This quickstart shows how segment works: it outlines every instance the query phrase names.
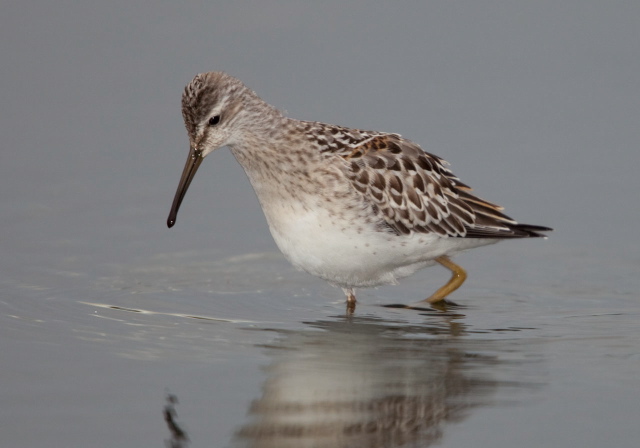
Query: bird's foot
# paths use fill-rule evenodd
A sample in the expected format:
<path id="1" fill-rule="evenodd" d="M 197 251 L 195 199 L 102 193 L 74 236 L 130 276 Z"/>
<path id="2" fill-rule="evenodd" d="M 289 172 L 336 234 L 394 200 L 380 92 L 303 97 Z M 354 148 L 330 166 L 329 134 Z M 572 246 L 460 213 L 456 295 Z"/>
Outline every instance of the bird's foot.
<path id="1" fill-rule="evenodd" d="M 463 308 L 465 307 L 449 300 L 442 299 L 434 303 L 424 300 L 413 305 L 400 304 L 396 304 L 382 305 L 386 308 L 401 309 L 409 309 L 417 311 L 428 311 L 432 312 L 435 310 L 442 311 L 446 311 L 452 309 L 459 308 Z"/>
<path id="2" fill-rule="evenodd" d="M 444 299 L 434 302 L 428 302 L 431 306 L 433 308 L 442 311 L 446 311 L 453 308 L 462 308 L 464 307 L 452 301 Z"/>

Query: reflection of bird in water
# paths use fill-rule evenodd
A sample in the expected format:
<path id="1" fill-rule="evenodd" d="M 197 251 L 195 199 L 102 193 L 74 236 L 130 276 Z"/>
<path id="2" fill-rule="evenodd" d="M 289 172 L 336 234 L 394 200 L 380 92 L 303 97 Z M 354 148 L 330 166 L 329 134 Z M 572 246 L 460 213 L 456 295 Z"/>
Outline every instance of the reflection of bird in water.
<path id="1" fill-rule="evenodd" d="M 391 284 L 437 262 L 453 272 L 451 280 L 427 299 L 430 304 L 440 302 L 466 279 L 465 271 L 447 257 L 452 254 L 505 239 L 539 237 L 550 228 L 518 223 L 501 212 L 502 207 L 479 198 L 449 170 L 447 162 L 396 134 L 353 129 L 316 122 L 308 122 L 289 118 L 262 100 L 239 80 L 221 72 L 198 74 L 185 88 L 182 99 L 182 112 L 190 141 L 190 151 L 175 196 L 167 224 L 172 227 L 185 194 L 203 159 L 219 147 L 228 146 L 247 174 L 258 197 L 276 244 L 294 266 L 344 288 L 350 312 L 355 308 L 354 288 Z"/>
<path id="2" fill-rule="evenodd" d="M 493 357 L 474 356 L 465 350 L 466 340 L 453 337 L 438 337 L 437 333 L 448 333 L 447 329 L 408 325 L 397 328 L 376 321 L 360 319 L 356 322 L 320 322 L 312 325 L 327 331 L 284 332 L 280 343 L 269 346 L 268 353 L 274 360 L 266 369 L 267 376 L 261 397 L 254 401 L 250 408 L 251 421 L 236 431 L 237 445 L 257 448 L 322 447 L 362 447 L 427 446 L 441 439 L 445 425 L 450 422 L 463 420 L 473 408 L 486 404 L 498 383 L 477 372 L 478 368 L 497 362 Z M 451 331 L 461 333 L 460 324 L 453 323 Z"/>

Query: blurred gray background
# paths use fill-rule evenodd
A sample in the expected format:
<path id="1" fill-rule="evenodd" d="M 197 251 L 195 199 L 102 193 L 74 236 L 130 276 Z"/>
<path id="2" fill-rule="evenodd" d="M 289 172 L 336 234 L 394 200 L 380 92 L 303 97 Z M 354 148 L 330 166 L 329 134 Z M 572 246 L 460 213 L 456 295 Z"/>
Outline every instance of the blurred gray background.
<path id="1" fill-rule="evenodd" d="M 297 118 L 400 133 L 451 162 L 454 172 L 483 196 L 501 204 L 518 220 L 557 227 L 553 243 L 617 252 L 637 245 L 632 228 L 638 219 L 640 110 L 639 6 L 636 2 L 547 1 L 438 1 L 405 3 L 319 2 L 313 5 L 293 1 L 231 2 L 112 2 L 104 3 L 7 1 L 2 6 L 0 37 L 1 53 L 2 148 L 0 168 L 3 245 L 46 233 L 43 243 L 86 236 L 88 241 L 102 238 L 144 251 L 156 246 L 193 247 L 241 232 L 248 247 L 274 248 L 250 187 L 226 150 L 208 159 L 187 197 L 179 225 L 169 233 L 164 222 L 188 148 L 179 108 L 182 87 L 198 72 L 222 69 L 240 78 L 267 101 Z"/>
<path id="2" fill-rule="evenodd" d="M 212 315 L 221 310 L 238 319 L 268 320 L 252 307 L 252 298 L 238 307 L 226 300 L 215 305 L 203 295 L 216 287 L 209 283 L 207 263 L 249 253 L 271 253 L 277 251 L 245 174 L 225 148 L 207 158 L 182 205 L 175 228 L 166 229 L 166 219 L 189 146 L 179 107 L 182 90 L 196 73 L 220 69 L 240 78 L 265 100 L 296 118 L 399 133 L 452 163 L 452 169 L 476 194 L 505 206 L 507 214 L 524 223 L 547 225 L 555 229 L 548 241 L 508 242 L 465 255 L 461 263 L 483 280 L 470 279 L 468 293 L 491 290 L 491 278 L 531 298 L 550 285 L 561 286 L 569 302 L 572 292 L 598 290 L 588 303 L 605 310 L 607 294 L 622 294 L 636 307 L 640 255 L 636 228 L 640 220 L 640 2 L 486 0 L 409 2 L 330 1 L 3 1 L 0 7 L 0 367 L 4 421 L 13 425 L 0 436 L 13 443 L 7 447 L 49 440 L 50 446 L 93 439 L 96 434 L 91 418 L 78 438 L 58 429 L 94 407 L 88 402 L 79 414 L 71 411 L 52 378 L 76 378 L 75 384 L 95 390 L 91 360 L 81 375 L 75 367 L 79 361 L 68 351 L 77 339 L 69 333 L 83 327 L 89 334 L 93 325 L 87 316 L 97 311 L 77 305 L 83 300 L 136 308 L 136 293 L 156 292 L 156 304 L 173 312 Z M 276 296 L 307 290 L 308 295 L 286 305 L 307 307 L 294 316 L 298 321 L 311 318 L 314 308 L 341 298 L 341 292 L 291 269 L 278 258 L 274 275 L 261 263 L 236 275 L 238 283 L 283 278 L 272 301 L 264 299 L 273 318 L 281 304 Z M 377 302 L 411 302 L 400 288 L 363 294 L 362 299 Z M 158 379 L 145 404 L 155 420 L 169 376 Z M 408 282 L 412 291 L 425 291 L 425 297 L 437 283 L 435 271 Z M 49 436 L 32 431 L 28 439 L 19 421 L 53 422 Z M 256 363 L 251 387 L 237 392 L 249 401 L 261 382 Z M 39 399 L 52 395 L 67 417 L 50 416 L 51 403 Z M 131 439 L 146 440 L 136 429 L 121 432 Z M 562 294 L 550 294 L 550 306 L 562 306 Z M 227 414 L 237 421 L 244 415 L 244 405 Z M 76 346 L 73 353 L 96 350 L 90 345 Z M 233 424 L 216 429 L 228 438 Z M 106 340 L 121 330 L 103 329 Z M 248 336 L 247 359 L 253 356 L 252 340 Z M 44 363 L 38 350 L 48 353 L 49 364 Z M 115 369 L 126 382 L 128 371 Z"/>

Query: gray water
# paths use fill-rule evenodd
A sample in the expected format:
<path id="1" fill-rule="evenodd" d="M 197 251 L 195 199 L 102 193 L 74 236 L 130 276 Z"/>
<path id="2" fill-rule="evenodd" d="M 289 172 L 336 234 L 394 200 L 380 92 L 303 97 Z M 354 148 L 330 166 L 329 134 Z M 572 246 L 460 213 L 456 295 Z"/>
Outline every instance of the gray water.
<path id="1" fill-rule="evenodd" d="M 4 2 L 0 16 L 0 132 L 0 447 L 212 446 L 217 447 L 485 447 L 638 447 L 640 404 L 640 246 L 637 234 L 639 179 L 640 6 L 632 2 L 482 2 L 437 1 L 405 7 L 329 1 L 307 6 L 289 1 L 239 2 L 223 6 L 210 2 Z M 453 171 L 481 196 L 501 204 L 519 221 L 555 228 L 548 240 L 506 242 L 460 255 L 455 260 L 469 271 L 469 280 L 450 298 L 462 306 L 446 311 L 389 309 L 382 305 L 414 302 L 431 294 L 449 277 L 444 268 L 432 267 L 394 286 L 360 291 L 356 315 L 346 317 L 343 292 L 290 267 L 276 249 L 247 179 L 226 148 L 207 158 L 187 195 L 174 229 L 164 224 L 188 148 L 179 107 L 182 88 L 196 72 L 221 69 L 239 77 L 271 103 L 298 118 L 400 133 L 451 162 Z M 190 441 L 173 437 L 163 416 L 167 396 L 176 396 L 174 421 Z"/>

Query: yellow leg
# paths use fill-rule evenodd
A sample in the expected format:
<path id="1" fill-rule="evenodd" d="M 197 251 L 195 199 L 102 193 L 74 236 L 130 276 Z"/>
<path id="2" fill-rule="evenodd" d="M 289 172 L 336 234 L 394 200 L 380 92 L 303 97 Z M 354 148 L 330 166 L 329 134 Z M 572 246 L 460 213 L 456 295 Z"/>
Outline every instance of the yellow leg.
<path id="1" fill-rule="evenodd" d="M 452 271 L 452 276 L 448 282 L 431 296 L 424 301 L 433 304 L 441 301 L 452 292 L 459 288 L 466 279 L 467 275 L 464 269 L 450 260 L 447 256 L 443 256 L 436 258 L 437 262 Z"/>

